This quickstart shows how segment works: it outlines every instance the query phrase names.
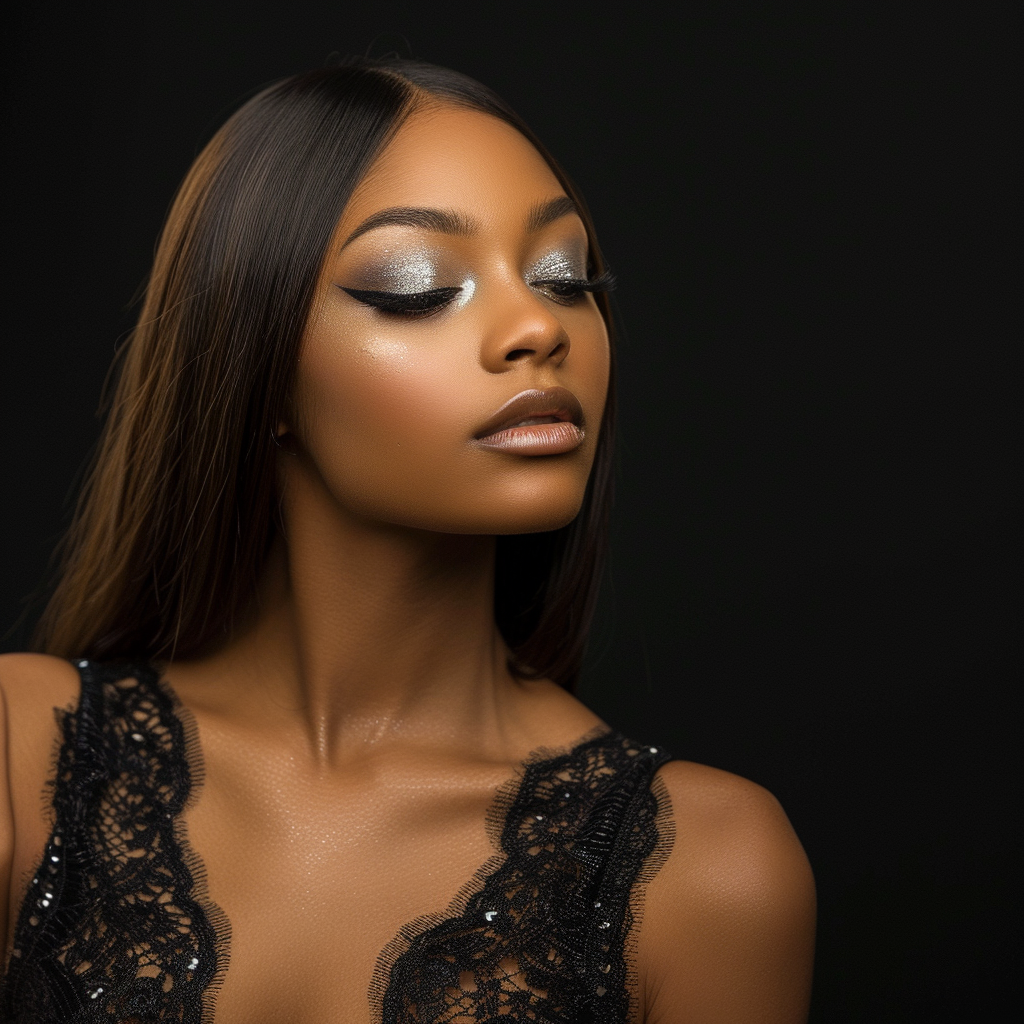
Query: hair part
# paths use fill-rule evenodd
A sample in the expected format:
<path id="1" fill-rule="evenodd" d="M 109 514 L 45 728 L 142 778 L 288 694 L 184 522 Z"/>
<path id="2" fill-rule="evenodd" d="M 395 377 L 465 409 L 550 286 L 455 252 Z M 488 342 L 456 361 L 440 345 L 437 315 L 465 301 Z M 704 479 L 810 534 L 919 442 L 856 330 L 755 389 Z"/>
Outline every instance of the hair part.
<path id="1" fill-rule="evenodd" d="M 527 125 L 495 93 L 459 72 L 399 58 L 357 59 L 281 81 L 255 96 L 230 118 L 201 152 L 178 191 L 159 242 L 138 324 L 118 354 L 118 377 L 101 439 L 63 547 L 58 582 L 37 628 L 36 648 L 63 657 L 168 659 L 194 657 L 221 647 L 252 599 L 271 542 L 277 531 L 274 431 L 283 411 L 319 277 L 336 224 L 358 183 L 418 102 L 431 96 L 490 114 L 514 127 L 538 149 L 580 212 L 589 238 L 593 273 L 604 271 L 590 216 L 578 191 Z M 512 654 L 509 666 L 522 677 L 547 677 L 572 690 L 578 678 L 601 575 L 610 511 L 614 394 L 611 386 L 582 510 L 571 524 L 554 532 L 498 537 L 495 594 L 495 618 Z M 608 297 L 597 294 L 598 305 L 611 331 Z"/>

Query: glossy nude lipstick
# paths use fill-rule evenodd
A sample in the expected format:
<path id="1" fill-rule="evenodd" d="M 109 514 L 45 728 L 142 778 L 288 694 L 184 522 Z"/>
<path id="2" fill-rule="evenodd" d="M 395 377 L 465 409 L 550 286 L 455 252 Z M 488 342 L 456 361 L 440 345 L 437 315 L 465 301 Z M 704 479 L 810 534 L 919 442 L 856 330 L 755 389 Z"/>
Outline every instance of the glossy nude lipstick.
<path id="1" fill-rule="evenodd" d="M 582 405 L 573 393 L 562 387 L 524 390 L 504 404 L 474 435 L 476 444 L 493 450 L 522 455 L 549 455 L 567 453 L 579 447 L 584 438 Z"/>

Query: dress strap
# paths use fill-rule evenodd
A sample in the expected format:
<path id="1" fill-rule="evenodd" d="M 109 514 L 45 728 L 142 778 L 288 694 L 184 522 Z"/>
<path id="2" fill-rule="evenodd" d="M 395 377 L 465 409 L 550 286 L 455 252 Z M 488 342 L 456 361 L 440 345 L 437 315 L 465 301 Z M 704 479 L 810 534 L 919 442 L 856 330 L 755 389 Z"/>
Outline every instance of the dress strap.
<path id="1" fill-rule="evenodd" d="M 628 992 L 635 980 L 637 927 L 642 910 L 643 889 L 668 857 L 674 836 L 667 792 L 654 775 L 672 756 L 662 748 L 644 745 L 622 738 L 622 752 L 633 761 L 623 772 L 618 785 L 607 794 L 602 807 L 595 809 L 594 820 L 584 841 L 600 850 L 601 867 L 593 889 L 594 896 L 587 930 L 585 982 L 594 1010 L 594 1021 L 618 1022 L 628 1019 Z"/>
<path id="2" fill-rule="evenodd" d="M 24 1024 L 108 1024 L 112 1021 L 174 1020 L 183 1024 L 204 1024 L 212 1019 L 211 989 L 226 960 L 226 924 L 200 894 L 195 861 L 188 852 L 180 817 L 193 791 L 193 773 L 188 756 L 189 738 L 176 701 L 150 665 L 96 662 L 76 661 L 81 681 L 79 704 L 74 711 L 58 713 L 63 737 L 51 786 L 54 826 L 41 863 L 21 909 L 15 931 L 14 949 L 0 996 L 3 1019 Z"/>
<path id="3" fill-rule="evenodd" d="M 651 877 L 666 855 L 672 831 L 658 828 L 668 817 L 667 799 L 663 801 L 653 774 L 670 756 L 659 749 L 637 744 L 616 732 L 603 732 L 564 753 L 527 760 L 518 787 L 500 793 L 494 820 L 500 823 L 500 857 L 487 863 L 442 916 L 411 922 L 382 954 L 371 995 L 385 1024 L 456 1019 L 479 1024 L 494 1020 L 545 1020 L 597 1024 L 622 1024 L 629 1015 L 629 982 L 633 975 L 631 927 L 636 917 L 636 884 Z"/>

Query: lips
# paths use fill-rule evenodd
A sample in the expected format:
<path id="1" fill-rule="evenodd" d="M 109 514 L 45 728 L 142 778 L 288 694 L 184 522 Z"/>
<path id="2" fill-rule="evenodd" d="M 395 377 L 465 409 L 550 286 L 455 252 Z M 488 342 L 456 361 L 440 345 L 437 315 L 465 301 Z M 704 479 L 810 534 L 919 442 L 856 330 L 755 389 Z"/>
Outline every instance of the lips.
<path id="1" fill-rule="evenodd" d="M 563 387 L 524 390 L 504 404 L 473 436 L 477 444 L 489 449 L 524 455 L 542 455 L 566 453 L 580 446 L 584 438 L 582 406 L 574 394 Z"/>

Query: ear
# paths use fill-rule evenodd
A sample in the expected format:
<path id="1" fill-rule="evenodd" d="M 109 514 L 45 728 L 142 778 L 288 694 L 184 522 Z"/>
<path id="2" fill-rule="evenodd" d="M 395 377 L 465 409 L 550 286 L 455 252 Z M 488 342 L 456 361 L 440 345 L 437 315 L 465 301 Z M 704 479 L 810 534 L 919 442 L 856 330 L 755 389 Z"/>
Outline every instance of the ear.
<path id="1" fill-rule="evenodd" d="M 287 421 L 282 418 L 278 422 L 271 435 L 274 443 L 279 449 L 286 449 L 290 447 L 290 443 L 293 438 L 290 427 Z"/>
<path id="2" fill-rule="evenodd" d="M 289 418 L 285 415 L 278 419 L 276 426 L 272 434 L 272 439 L 277 448 L 294 455 L 299 449 L 300 445 Z"/>
<path id="3" fill-rule="evenodd" d="M 278 447 L 289 447 L 297 442 L 294 426 L 295 418 L 291 395 L 289 394 L 285 398 L 279 411 L 279 415 L 272 435 L 275 443 Z"/>

